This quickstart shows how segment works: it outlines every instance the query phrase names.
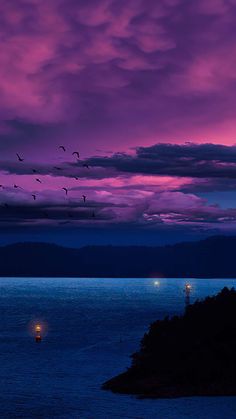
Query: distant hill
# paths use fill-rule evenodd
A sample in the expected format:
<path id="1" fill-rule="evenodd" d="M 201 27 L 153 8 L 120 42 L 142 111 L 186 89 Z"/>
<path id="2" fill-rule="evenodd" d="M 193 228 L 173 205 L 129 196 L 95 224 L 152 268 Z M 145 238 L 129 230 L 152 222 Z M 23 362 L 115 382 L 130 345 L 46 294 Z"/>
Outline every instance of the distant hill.
<path id="1" fill-rule="evenodd" d="M 148 277 L 152 276 L 177 277 L 236 278 L 236 237 L 215 236 L 198 242 L 188 242 L 160 247 L 151 247 L 129 246 L 125 247 L 109 246 L 91 246 L 77 249 L 61 247 L 56 245 L 43 243 L 21 243 L 0 247 L 0 276 L 10 276 L 67 277 Z"/>

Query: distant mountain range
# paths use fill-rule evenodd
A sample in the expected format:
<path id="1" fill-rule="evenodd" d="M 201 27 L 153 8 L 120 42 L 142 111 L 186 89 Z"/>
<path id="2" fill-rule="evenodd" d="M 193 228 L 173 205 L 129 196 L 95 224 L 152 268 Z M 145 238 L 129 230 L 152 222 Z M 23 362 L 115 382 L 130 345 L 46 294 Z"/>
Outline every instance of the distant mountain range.
<path id="1" fill-rule="evenodd" d="M 129 246 L 125 247 L 109 246 L 90 246 L 77 249 L 63 247 L 52 244 L 40 243 L 21 243 L 0 247 L 0 276 L 17 277 L 115 277 L 173 277 L 236 278 L 236 237 L 215 236 L 198 242 L 188 242 L 160 247 L 151 247 Z"/>

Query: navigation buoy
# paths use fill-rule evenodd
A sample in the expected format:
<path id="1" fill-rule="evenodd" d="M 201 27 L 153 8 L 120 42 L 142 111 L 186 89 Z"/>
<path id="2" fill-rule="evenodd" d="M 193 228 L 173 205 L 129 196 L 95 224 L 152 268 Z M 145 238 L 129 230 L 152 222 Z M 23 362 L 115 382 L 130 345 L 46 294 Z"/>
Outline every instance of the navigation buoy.
<path id="1" fill-rule="evenodd" d="M 37 342 L 41 342 L 42 338 L 41 333 L 41 325 L 39 324 L 38 323 L 35 327 L 35 341 Z"/>

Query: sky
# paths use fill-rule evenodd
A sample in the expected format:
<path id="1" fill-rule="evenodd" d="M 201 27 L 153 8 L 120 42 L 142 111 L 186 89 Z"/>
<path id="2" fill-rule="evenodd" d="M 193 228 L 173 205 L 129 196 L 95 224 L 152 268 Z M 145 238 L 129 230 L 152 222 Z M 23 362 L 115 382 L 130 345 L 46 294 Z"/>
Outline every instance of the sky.
<path id="1" fill-rule="evenodd" d="M 0 244 L 29 240 L 48 241 L 71 246 L 80 246 L 90 244 L 142 244 L 151 245 L 193 240 L 220 234 L 236 234 L 236 118 L 236 46 L 235 42 L 236 0 L 31 0 L 12 0 L 0 4 Z"/>

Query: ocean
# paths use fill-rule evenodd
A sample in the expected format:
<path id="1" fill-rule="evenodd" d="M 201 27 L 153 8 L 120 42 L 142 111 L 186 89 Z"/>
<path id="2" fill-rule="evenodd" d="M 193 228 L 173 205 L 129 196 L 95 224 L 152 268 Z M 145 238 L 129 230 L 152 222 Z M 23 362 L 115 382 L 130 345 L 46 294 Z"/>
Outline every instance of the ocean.
<path id="1" fill-rule="evenodd" d="M 204 397 L 156 400 L 141 400 L 132 396 L 120 395 L 101 390 L 102 383 L 117 374 L 124 371 L 130 364 L 130 355 L 139 348 L 139 342 L 150 323 L 165 316 L 183 312 L 185 303 L 184 286 L 186 280 L 176 279 L 158 279 L 159 283 L 155 285 L 155 279 L 94 279 L 10 278 L 0 278 L 1 312 L 0 335 L 0 418 L 45 419 L 111 419 L 115 418 L 140 419 L 231 419 L 236 418 L 236 397 Z M 222 279 L 190 279 L 192 287 L 190 301 L 218 293 L 224 286 L 236 287 L 236 280 Z M 42 343 L 35 343 L 33 327 L 37 322 L 42 325 Z"/>

